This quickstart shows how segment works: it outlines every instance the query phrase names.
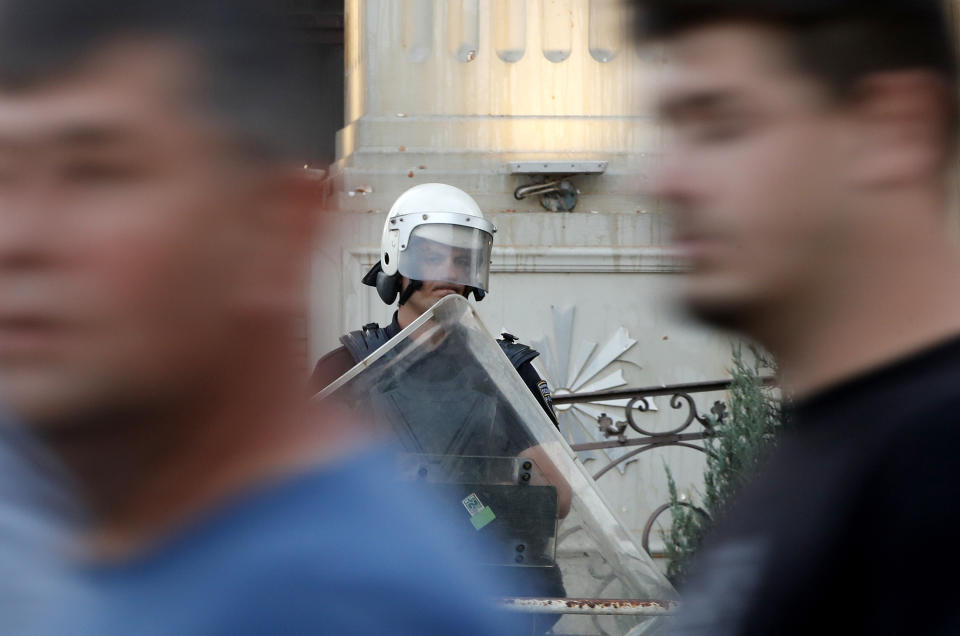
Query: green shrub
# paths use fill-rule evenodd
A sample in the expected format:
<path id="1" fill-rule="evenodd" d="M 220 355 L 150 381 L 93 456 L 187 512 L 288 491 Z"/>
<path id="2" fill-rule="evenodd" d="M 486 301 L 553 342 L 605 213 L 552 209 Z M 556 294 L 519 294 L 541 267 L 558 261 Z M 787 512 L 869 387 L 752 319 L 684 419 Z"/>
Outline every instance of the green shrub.
<path id="1" fill-rule="evenodd" d="M 698 550 L 704 537 L 727 510 L 733 497 L 757 471 L 764 457 L 774 444 L 776 431 L 780 424 L 779 402 L 764 384 L 763 376 L 772 373 L 773 364 L 753 347 L 754 361 L 751 365 L 744 361 L 742 347 L 735 344 L 733 351 L 732 383 L 728 391 L 727 407 L 721 416 L 708 416 L 710 423 L 704 443 L 708 456 L 703 477 L 704 489 L 699 507 L 681 497 L 669 468 L 665 466 L 668 482 L 669 500 L 672 523 L 669 531 L 663 531 L 668 560 L 667 576 L 675 586 L 684 581 L 691 558 Z"/>

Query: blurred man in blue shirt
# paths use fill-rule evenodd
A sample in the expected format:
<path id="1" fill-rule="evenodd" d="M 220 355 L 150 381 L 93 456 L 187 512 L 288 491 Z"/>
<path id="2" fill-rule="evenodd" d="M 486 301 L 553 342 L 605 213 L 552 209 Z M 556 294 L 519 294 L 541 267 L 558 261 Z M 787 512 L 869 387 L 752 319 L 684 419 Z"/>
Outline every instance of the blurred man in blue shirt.
<path id="1" fill-rule="evenodd" d="M 285 34 L 270 2 L 197 0 L 51 0 L 40 3 L 14 0 L 0 4 L 0 398 L 69 468 L 91 520 L 82 533 L 84 594 L 80 601 L 61 599 L 51 620 L 55 633 L 300 634 L 502 634 L 514 627 L 489 605 L 493 589 L 464 563 L 442 517 L 391 480 L 387 453 L 371 449 L 363 429 L 325 408 L 311 407 L 296 340 L 305 308 L 307 263 L 318 227 L 314 187 L 301 169 L 321 78 L 312 77 Z"/>

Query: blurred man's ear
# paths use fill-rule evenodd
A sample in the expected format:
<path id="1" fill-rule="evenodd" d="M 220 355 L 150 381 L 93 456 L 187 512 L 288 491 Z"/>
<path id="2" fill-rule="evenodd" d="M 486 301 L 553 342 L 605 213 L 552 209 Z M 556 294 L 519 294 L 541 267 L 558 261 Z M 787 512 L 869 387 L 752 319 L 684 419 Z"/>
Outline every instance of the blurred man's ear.
<path id="1" fill-rule="evenodd" d="M 938 177 L 946 166 L 952 145 L 950 101 L 946 87 L 934 74 L 922 71 L 891 71 L 868 75 L 857 86 L 850 100 L 851 118 L 853 137 L 851 162 L 852 173 L 858 185 L 866 187 L 889 187 Z"/>
<path id="2" fill-rule="evenodd" d="M 321 191 L 317 181 L 300 168 L 269 169 L 258 182 L 253 195 L 257 202 L 252 206 L 251 241 L 251 292 L 254 297 L 249 299 L 254 305 L 263 307 L 269 311 L 284 310 L 297 314 L 305 308 L 309 271 L 309 261 L 315 245 L 324 238 L 327 216 L 320 213 Z"/>

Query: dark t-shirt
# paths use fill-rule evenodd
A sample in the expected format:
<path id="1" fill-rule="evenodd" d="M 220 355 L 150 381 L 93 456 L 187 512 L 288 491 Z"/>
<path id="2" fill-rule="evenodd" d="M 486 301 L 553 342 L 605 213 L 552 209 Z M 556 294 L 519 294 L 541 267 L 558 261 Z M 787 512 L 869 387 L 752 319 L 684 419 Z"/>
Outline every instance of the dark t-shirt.
<path id="1" fill-rule="evenodd" d="M 832 388 L 784 410 L 788 426 L 765 470 L 742 494 L 730 515 L 704 548 L 689 585 L 682 591 L 686 606 L 672 633 L 716 636 L 831 633 L 854 634 L 960 634 L 960 557 L 954 541 L 960 531 L 960 507 L 957 468 L 960 464 L 960 339 L 954 339 Z"/>

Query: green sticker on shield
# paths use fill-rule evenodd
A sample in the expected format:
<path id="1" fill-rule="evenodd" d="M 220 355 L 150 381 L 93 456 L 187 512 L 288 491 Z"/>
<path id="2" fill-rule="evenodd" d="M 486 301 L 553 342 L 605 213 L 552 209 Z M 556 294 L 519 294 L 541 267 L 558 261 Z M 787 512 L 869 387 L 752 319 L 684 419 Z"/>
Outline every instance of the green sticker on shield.
<path id="1" fill-rule="evenodd" d="M 462 500 L 462 503 L 470 515 L 470 519 L 472 524 L 476 530 L 480 530 L 491 522 L 496 518 L 491 508 L 483 505 L 475 493 L 471 493 L 470 495 Z"/>

